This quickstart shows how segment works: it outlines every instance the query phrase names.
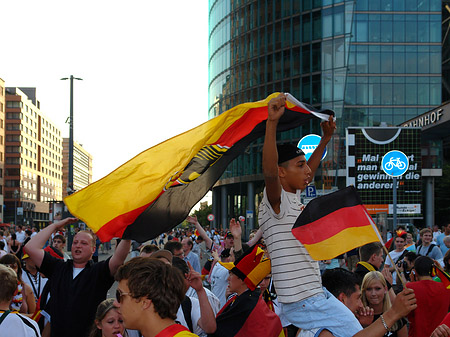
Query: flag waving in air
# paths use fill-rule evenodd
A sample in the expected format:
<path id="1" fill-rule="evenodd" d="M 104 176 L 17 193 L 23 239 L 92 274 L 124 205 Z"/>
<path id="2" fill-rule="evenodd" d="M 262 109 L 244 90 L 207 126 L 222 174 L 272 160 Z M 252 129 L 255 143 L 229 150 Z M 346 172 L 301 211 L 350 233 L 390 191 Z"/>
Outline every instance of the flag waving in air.
<path id="1" fill-rule="evenodd" d="M 293 234 L 304 246 L 308 251 L 311 257 L 316 260 L 326 260 L 334 258 L 350 250 L 368 243 L 379 241 L 381 240 L 378 230 L 364 207 L 360 198 L 353 185 L 346 188 L 317 198 L 310 201 L 297 219 L 292 229 Z"/>
<path id="2" fill-rule="evenodd" d="M 264 135 L 267 116 L 267 103 L 279 93 L 274 93 L 262 101 L 241 104 L 204 123 L 197 127 L 165 141 L 141 153 L 124 164 L 102 179 L 65 198 L 65 203 L 72 214 L 86 223 L 98 236 L 103 241 L 107 241 L 114 237 L 121 237 L 143 242 L 169 230 L 183 221 L 193 207 L 197 204 L 220 177 L 230 162 L 245 150 L 252 141 Z M 320 112 L 309 106 L 299 102 L 291 95 L 287 94 L 286 110 L 278 125 L 278 131 L 283 131 L 297 127 L 314 118 L 328 119 L 333 112 L 329 110 Z M 184 107 L 174 105 L 173 109 L 180 109 Z"/>

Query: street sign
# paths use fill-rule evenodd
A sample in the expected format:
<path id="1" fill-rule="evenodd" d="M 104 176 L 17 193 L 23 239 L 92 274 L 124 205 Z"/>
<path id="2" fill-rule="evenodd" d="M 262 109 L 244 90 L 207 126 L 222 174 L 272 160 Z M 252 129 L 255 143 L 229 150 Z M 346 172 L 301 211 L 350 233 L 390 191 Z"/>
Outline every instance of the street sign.
<path id="1" fill-rule="evenodd" d="M 246 214 L 247 219 L 253 218 L 253 212 L 254 211 L 248 210 L 247 209 Z"/>
<path id="2" fill-rule="evenodd" d="M 207 217 L 208 221 L 214 221 L 214 217 L 215 218 L 213 214 L 209 214 Z"/>
<path id="3" fill-rule="evenodd" d="M 308 161 L 314 151 L 317 147 L 320 142 L 321 138 L 320 136 L 313 134 L 309 134 L 311 135 L 304 136 L 298 143 L 297 147 L 301 149 L 305 154 L 305 159 Z M 325 149 L 321 159 L 322 160 L 326 157 L 327 151 L 325 147 Z"/>
<path id="4" fill-rule="evenodd" d="M 310 185 L 306 187 L 306 197 L 309 198 L 315 198 L 317 195 L 316 191 L 316 187 L 314 185 Z"/>
<path id="5" fill-rule="evenodd" d="M 409 165 L 409 161 L 407 156 L 402 152 L 397 150 L 393 150 L 385 154 L 382 159 L 382 170 L 388 175 L 394 177 L 399 177 L 403 175 L 408 169 Z"/>

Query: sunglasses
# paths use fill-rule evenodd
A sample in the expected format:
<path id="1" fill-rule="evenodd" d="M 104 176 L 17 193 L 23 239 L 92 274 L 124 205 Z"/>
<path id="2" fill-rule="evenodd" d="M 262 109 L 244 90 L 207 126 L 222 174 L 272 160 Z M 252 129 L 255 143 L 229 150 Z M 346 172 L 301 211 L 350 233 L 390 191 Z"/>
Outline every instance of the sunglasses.
<path id="1" fill-rule="evenodd" d="M 130 291 L 129 293 L 126 293 L 122 292 L 118 289 L 117 289 L 115 294 L 117 302 L 120 303 L 122 302 L 122 297 L 127 295 L 131 295 Z"/>

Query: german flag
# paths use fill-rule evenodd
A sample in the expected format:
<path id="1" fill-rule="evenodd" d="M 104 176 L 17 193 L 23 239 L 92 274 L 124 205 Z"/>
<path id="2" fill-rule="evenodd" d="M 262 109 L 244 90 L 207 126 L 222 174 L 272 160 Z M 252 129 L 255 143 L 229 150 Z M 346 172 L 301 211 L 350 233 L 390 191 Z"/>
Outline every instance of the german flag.
<path id="1" fill-rule="evenodd" d="M 65 202 L 71 214 L 85 222 L 98 236 L 103 241 L 107 241 L 114 237 L 121 237 L 141 242 L 154 238 L 176 226 L 184 220 L 193 206 L 199 202 L 220 177 L 230 162 L 244 151 L 251 142 L 264 135 L 267 116 L 267 103 L 280 93 L 274 93 L 262 101 L 241 104 L 204 123 L 197 127 L 163 142 L 141 153 L 102 179 L 65 198 Z M 313 108 L 296 100 L 293 96 L 288 94 L 285 112 L 278 125 L 278 131 L 283 131 L 297 127 L 316 117 L 326 119 L 335 113 L 329 110 L 320 112 Z"/>
<path id="2" fill-rule="evenodd" d="M 215 333 L 207 336 L 212 337 L 227 337 L 231 336 L 240 337 L 260 336 L 273 337 L 286 337 L 279 318 L 274 312 L 270 310 L 260 295 L 259 289 L 252 291 L 249 290 L 241 294 L 230 299 L 219 312 L 216 318 L 217 328 Z"/>
<path id="3" fill-rule="evenodd" d="M 433 269 L 432 272 L 432 276 L 434 277 L 438 277 L 443 284 L 446 288 L 446 289 L 450 289 L 450 275 L 443 270 L 439 263 L 440 262 L 434 261 Z"/>
<path id="4" fill-rule="evenodd" d="M 316 260 L 326 260 L 334 258 L 350 250 L 368 243 L 373 242 L 380 241 L 378 230 L 364 207 L 360 198 L 353 185 L 346 188 L 330 194 L 319 197 L 310 201 L 297 219 L 292 230 L 293 235 L 301 242 L 308 251 L 311 257 Z"/>

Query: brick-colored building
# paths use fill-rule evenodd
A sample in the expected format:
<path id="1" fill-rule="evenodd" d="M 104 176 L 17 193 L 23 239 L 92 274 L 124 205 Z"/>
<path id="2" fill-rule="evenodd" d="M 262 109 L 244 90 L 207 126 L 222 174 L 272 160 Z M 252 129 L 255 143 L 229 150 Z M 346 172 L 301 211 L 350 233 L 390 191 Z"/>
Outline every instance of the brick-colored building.
<path id="1" fill-rule="evenodd" d="M 47 223 L 49 218 L 49 202 L 56 200 L 62 200 L 62 142 L 61 131 L 40 111 L 40 103 L 36 98 L 36 88 L 6 88 L 5 158 L 4 185 L 5 221 L 28 225 L 41 226 Z"/>

